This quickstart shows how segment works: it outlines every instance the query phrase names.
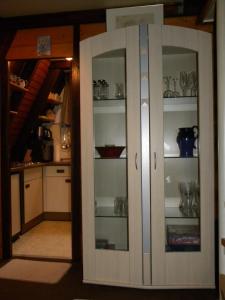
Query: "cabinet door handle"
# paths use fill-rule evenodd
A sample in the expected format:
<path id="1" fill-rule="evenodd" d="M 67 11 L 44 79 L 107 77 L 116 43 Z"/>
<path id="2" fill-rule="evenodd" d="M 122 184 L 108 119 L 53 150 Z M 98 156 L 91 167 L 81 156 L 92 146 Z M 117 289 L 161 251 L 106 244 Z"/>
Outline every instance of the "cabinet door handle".
<path id="1" fill-rule="evenodd" d="M 155 171 L 157 167 L 157 155 L 155 151 L 154 153 L 154 167 Z"/>
<path id="2" fill-rule="evenodd" d="M 138 170 L 137 157 L 137 152 L 135 155 L 135 166 L 136 170 Z"/>
<path id="3" fill-rule="evenodd" d="M 71 179 L 65 179 L 66 184 L 67 183 L 71 183 Z"/>
<path id="4" fill-rule="evenodd" d="M 30 188 L 30 184 L 26 184 L 25 186 L 26 190 L 28 188 Z"/>
<path id="5" fill-rule="evenodd" d="M 64 173 L 66 171 L 63 169 L 57 169 L 56 172 L 59 173 Z"/>

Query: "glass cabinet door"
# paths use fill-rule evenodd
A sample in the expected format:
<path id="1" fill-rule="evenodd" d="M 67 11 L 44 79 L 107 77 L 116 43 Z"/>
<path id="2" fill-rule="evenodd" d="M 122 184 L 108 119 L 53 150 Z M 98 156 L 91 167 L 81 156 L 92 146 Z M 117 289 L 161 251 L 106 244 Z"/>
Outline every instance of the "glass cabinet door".
<path id="1" fill-rule="evenodd" d="M 126 92 L 125 77 L 126 61 L 125 50 L 115 50 L 93 58 L 92 63 L 93 93 L 93 130 L 94 142 L 93 149 L 94 171 L 95 231 L 95 249 L 128 250 L 128 212 L 127 189 L 127 141 L 126 126 L 127 122 L 126 105 Z"/>
<path id="2" fill-rule="evenodd" d="M 200 134 L 198 122 L 198 81 L 197 56 L 196 52 L 184 49 L 173 47 L 163 47 L 163 72 L 164 130 L 164 164 L 165 222 L 165 231 L 166 235 L 165 240 L 165 247 L 167 252 L 174 251 L 200 251 L 201 242 L 200 231 L 200 207 L 199 174 L 199 152 L 198 141 Z"/>

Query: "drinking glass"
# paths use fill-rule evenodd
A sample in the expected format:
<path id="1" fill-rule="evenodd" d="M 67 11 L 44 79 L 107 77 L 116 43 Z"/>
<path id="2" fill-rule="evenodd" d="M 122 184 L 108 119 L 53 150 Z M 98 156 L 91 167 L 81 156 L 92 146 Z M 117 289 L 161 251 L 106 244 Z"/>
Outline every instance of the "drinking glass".
<path id="1" fill-rule="evenodd" d="M 188 76 L 187 72 L 183 71 L 182 72 L 181 70 L 180 75 L 179 83 L 182 90 L 182 94 L 184 97 L 187 96 L 188 84 Z"/>
<path id="2" fill-rule="evenodd" d="M 195 182 L 191 181 L 189 182 L 180 182 L 179 185 L 179 189 L 181 197 L 180 203 L 179 207 L 184 210 L 189 210 L 193 208 L 193 201 L 195 193 Z"/>

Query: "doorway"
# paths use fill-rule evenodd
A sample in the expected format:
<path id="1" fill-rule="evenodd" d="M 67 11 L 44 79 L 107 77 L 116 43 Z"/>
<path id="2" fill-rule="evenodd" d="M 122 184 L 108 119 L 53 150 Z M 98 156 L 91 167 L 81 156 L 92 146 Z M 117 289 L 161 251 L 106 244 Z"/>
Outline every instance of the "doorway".
<path id="1" fill-rule="evenodd" d="M 71 120 L 72 104 L 71 100 L 72 70 L 72 62 L 64 59 L 41 59 L 39 60 L 16 60 L 8 62 L 9 82 L 9 117 L 8 131 L 10 155 L 9 159 L 11 191 L 11 242 L 12 256 L 33 257 L 52 259 L 72 259 L 72 230 L 71 179 L 71 149 L 72 145 L 71 132 Z"/>

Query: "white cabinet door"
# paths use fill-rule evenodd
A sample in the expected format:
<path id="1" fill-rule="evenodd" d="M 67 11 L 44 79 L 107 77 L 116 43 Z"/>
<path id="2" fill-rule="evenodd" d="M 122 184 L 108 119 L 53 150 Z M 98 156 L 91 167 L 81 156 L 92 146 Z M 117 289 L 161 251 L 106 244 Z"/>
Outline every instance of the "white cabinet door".
<path id="1" fill-rule="evenodd" d="M 166 287 L 182 288 L 189 287 L 200 288 L 214 287 L 214 198 L 213 107 L 212 84 L 212 51 L 210 34 L 190 29 L 170 26 L 148 25 L 140 25 L 105 33 L 81 42 L 81 126 L 83 253 L 84 282 L 153 288 Z M 116 154 L 119 145 L 126 149 L 120 154 Z M 185 140 L 183 132 L 190 134 Z"/>
<path id="2" fill-rule="evenodd" d="M 211 35 L 207 33 L 189 29 L 170 26 L 161 27 L 149 25 L 149 47 L 150 101 L 151 109 L 150 116 L 151 132 L 150 136 L 151 152 L 151 184 L 152 256 L 152 284 L 156 286 L 191 287 L 202 287 L 209 288 L 214 287 L 214 189 L 213 116 L 212 69 L 212 50 Z M 193 132 L 197 130 L 198 134 Z"/>
<path id="3" fill-rule="evenodd" d="M 83 254 L 84 282 L 120 284 L 142 286 L 142 253 L 140 184 L 140 100 L 139 59 L 139 30 L 136 26 L 130 28 L 118 30 L 100 35 L 81 42 L 81 81 L 81 136 L 82 144 L 81 148 L 82 164 L 82 209 L 83 231 Z M 123 153 L 116 153 L 121 149 Z"/>
<path id="4" fill-rule="evenodd" d="M 42 172 L 41 168 L 39 169 L 40 170 L 36 169 L 25 170 L 24 174 L 24 178 L 26 179 L 27 178 L 31 180 L 26 180 L 24 182 L 24 205 L 25 223 L 26 223 L 43 213 L 43 197 L 42 176 Z"/>
<path id="5" fill-rule="evenodd" d="M 12 175 L 11 176 L 11 211 L 12 229 L 12 236 L 20 232 L 21 228 L 21 223 L 20 204 L 20 175 L 18 174 L 14 174 Z"/>
<path id="6" fill-rule="evenodd" d="M 49 176 L 44 179 L 45 180 L 44 184 L 45 188 L 44 195 L 44 211 L 47 212 L 71 212 L 71 181 L 70 177 L 65 177 L 61 176 L 55 177 L 54 176 L 50 177 Z"/>

